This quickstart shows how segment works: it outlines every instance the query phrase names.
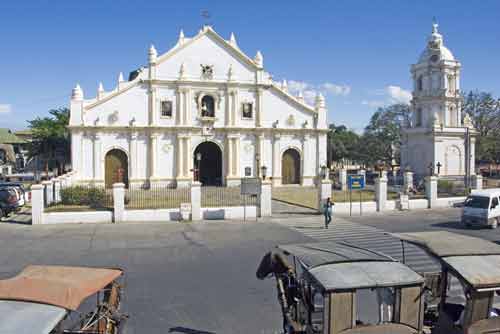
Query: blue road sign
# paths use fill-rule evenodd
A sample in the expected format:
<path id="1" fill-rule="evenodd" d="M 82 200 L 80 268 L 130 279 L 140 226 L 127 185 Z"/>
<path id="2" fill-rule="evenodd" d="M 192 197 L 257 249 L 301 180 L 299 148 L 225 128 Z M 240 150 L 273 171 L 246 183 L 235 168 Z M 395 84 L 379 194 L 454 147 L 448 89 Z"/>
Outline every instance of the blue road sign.
<path id="1" fill-rule="evenodd" d="M 360 190 L 365 188 L 365 179 L 364 175 L 349 175 L 348 178 L 348 188 L 351 190 Z"/>

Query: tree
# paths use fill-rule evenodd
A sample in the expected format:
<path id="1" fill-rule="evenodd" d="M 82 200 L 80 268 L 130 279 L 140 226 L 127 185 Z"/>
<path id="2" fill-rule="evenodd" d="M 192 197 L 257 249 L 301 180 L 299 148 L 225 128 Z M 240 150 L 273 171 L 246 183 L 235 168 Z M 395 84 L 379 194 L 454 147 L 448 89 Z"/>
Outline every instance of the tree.
<path id="1" fill-rule="evenodd" d="M 63 168 L 69 160 L 70 152 L 70 147 L 69 132 L 67 128 L 69 121 L 69 108 L 50 109 L 49 113 L 51 116 L 42 118 L 38 117 L 34 120 L 28 121 L 29 127 L 32 131 L 33 136 L 29 151 L 30 158 L 39 157 L 44 161 L 46 173 L 48 174 L 48 169 L 56 167 Z"/>
<path id="2" fill-rule="evenodd" d="M 500 100 L 493 97 L 490 93 L 481 92 L 477 91 L 471 91 L 467 94 L 463 92 L 462 115 L 468 114 L 475 129 L 478 133 L 476 144 L 476 160 L 486 161 L 500 163 Z"/>
<path id="3" fill-rule="evenodd" d="M 401 130 L 407 124 L 409 124 L 411 115 L 409 105 L 405 104 L 394 104 L 387 107 L 380 108 L 374 113 L 365 129 L 363 136 L 361 137 L 359 149 L 362 161 L 368 165 L 373 165 L 377 163 L 382 163 L 391 167 L 394 161 L 398 164 L 400 157 L 399 153 L 401 144 Z"/>
<path id="4" fill-rule="evenodd" d="M 337 126 L 334 124 L 330 124 L 328 133 L 327 138 L 327 144 L 328 162 L 330 166 L 334 161 L 339 162 L 344 160 L 348 160 L 353 161 L 357 160 L 357 155 L 356 155 L 359 138 L 359 135 L 354 132 L 343 125 Z"/>

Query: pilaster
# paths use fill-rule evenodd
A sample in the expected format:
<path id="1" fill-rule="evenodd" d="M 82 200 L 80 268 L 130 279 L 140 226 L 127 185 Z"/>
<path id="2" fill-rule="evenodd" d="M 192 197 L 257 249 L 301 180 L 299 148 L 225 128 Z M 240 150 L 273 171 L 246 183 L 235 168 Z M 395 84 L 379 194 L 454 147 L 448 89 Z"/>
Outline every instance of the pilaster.
<path id="1" fill-rule="evenodd" d="M 281 135 L 279 133 L 275 133 L 273 137 L 273 157 L 272 174 L 272 178 L 273 186 L 277 186 L 281 185 L 280 165 L 280 139 Z"/>
<path id="2" fill-rule="evenodd" d="M 92 137 L 93 143 L 93 178 L 95 180 L 99 180 L 104 178 L 102 176 L 101 178 L 101 173 L 100 169 L 101 165 L 101 146 L 100 137 L 98 133 L 94 133 Z"/>

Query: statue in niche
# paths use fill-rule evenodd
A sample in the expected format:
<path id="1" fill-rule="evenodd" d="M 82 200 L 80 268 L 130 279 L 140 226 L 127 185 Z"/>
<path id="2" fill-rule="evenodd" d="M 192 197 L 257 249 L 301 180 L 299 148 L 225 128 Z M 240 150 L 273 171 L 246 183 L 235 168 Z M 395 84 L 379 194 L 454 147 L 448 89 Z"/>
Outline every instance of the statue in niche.
<path id="1" fill-rule="evenodd" d="M 214 108 L 215 105 L 213 96 L 208 95 L 206 95 L 202 98 L 201 103 L 201 116 L 204 117 L 215 117 L 215 113 Z"/>

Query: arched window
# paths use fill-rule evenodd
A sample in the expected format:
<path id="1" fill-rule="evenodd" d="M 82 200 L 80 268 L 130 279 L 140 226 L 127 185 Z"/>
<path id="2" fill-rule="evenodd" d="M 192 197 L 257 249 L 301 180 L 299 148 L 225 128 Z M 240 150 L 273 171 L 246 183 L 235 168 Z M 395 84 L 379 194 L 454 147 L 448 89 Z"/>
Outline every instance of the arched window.
<path id="1" fill-rule="evenodd" d="M 417 91 L 422 91 L 423 89 L 423 77 L 420 75 L 417 79 Z"/>
<path id="2" fill-rule="evenodd" d="M 448 83 L 448 88 L 450 93 L 455 93 L 456 89 L 456 82 L 454 76 L 450 75 L 447 77 Z"/>
<path id="3" fill-rule="evenodd" d="M 416 113 L 415 125 L 418 127 L 422 126 L 422 121 L 423 123 L 422 116 L 422 110 L 421 108 L 417 108 Z"/>
<path id="4" fill-rule="evenodd" d="M 201 116 L 204 117 L 215 117 L 215 112 L 214 108 L 215 106 L 215 102 L 213 97 L 209 95 L 204 95 L 201 101 Z"/>

